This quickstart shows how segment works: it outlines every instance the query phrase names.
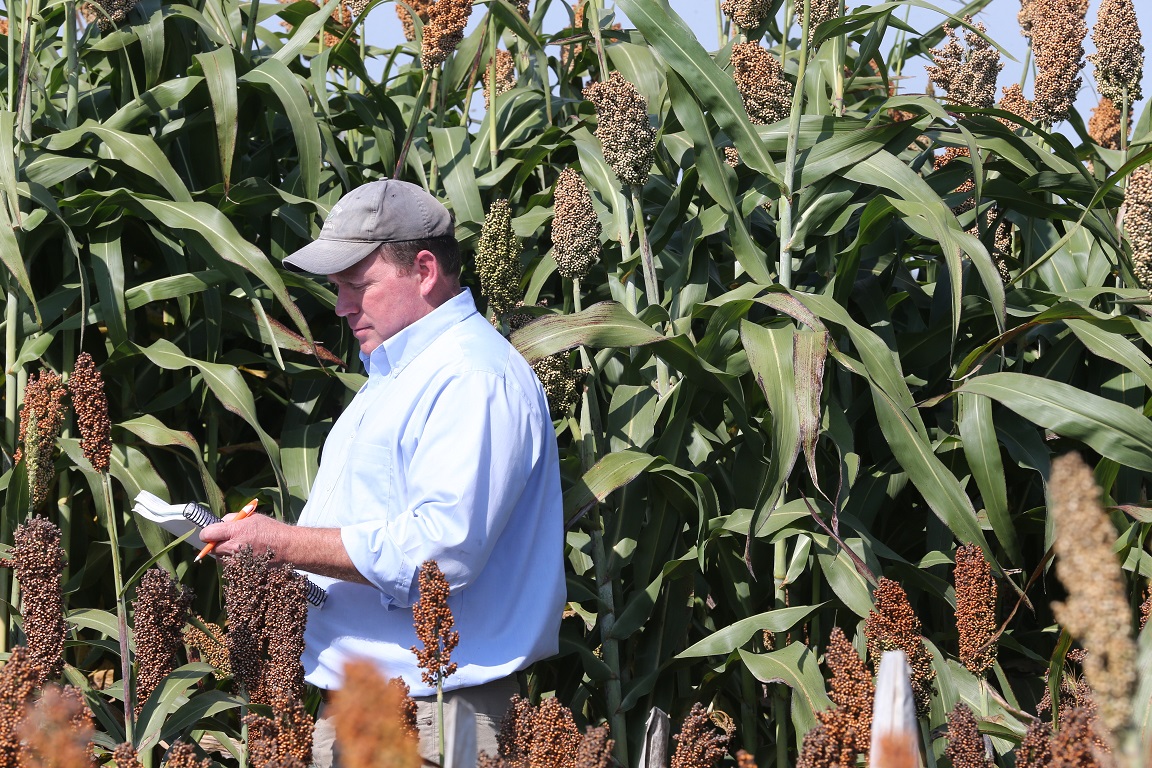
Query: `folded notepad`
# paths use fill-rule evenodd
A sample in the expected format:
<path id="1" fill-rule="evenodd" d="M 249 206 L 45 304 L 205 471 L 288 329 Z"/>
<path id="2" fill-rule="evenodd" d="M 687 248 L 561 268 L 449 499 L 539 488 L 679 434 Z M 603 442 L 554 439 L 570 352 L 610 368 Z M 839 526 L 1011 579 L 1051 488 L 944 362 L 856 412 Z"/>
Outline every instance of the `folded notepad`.
<path id="1" fill-rule="evenodd" d="M 133 512 L 159 525 L 166 530 L 178 537 L 191 532 L 196 532 L 208 525 L 221 522 L 205 505 L 195 502 L 180 504 L 169 504 L 153 494 L 142 490 L 135 499 Z M 317 607 L 322 606 L 327 597 L 326 591 L 306 578 L 306 595 L 309 602 Z M 190 536 L 184 542 L 198 550 L 203 546 L 198 538 Z"/>

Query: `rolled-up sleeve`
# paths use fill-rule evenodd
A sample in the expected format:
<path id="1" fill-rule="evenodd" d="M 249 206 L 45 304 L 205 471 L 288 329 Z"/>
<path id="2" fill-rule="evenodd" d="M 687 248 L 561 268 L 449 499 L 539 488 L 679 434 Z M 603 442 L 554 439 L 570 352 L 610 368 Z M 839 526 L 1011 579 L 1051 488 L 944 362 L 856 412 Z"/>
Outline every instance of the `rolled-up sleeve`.
<path id="1" fill-rule="evenodd" d="M 428 559 L 436 560 L 454 592 L 467 586 L 483 569 L 527 483 L 540 446 L 533 436 L 540 433 L 539 419 L 515 384 L 498 374 L 486 371 L 470 371 L 451 378 L 430 396 L 422 423 L 406 425 L 415 438 L 411 446 L 401 446 L 388 471 L 399 488 L 393 488 L 387 506 L 379 515 L 358 515 L 363 522 L 341 527 L 342 542 L 357 570 L 380 591 L 383 604 L 389 607 L 408 607 L 417 599 L 415 577 L 420 565 Z M 379 499 L 362 499 L 355 503 L 378 504 Z"/>

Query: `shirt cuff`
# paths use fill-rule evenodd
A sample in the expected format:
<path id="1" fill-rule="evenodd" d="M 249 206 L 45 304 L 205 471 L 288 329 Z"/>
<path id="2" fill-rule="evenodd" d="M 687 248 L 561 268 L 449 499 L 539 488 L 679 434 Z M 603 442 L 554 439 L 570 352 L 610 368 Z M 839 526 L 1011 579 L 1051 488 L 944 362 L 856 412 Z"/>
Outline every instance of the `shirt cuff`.
<path id="1" fill-rule="evenodd" d="M 340 528 L 341 539 L 348 556 L 361 575 L 380 591 L 382 605 L 389 609 L 411 607 L 412 577 L 417 569 L 408 560 L 404 553 L 391 542 L 384 527 L 379 522 L 373 521 Z"/>

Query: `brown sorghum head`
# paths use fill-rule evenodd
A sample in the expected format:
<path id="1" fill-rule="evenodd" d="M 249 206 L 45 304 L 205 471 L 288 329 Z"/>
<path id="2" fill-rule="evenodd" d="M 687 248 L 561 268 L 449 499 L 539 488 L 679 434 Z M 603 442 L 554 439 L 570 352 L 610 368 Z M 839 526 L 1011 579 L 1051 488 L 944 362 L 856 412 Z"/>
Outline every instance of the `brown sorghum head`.
<path id="1" fill-rule="evenodd" d="M 581 739 L 580 733 L 575 724 L 572 712 L 556 698 L 552 697 L 543 700 L 536 710 L 533 720 L 533 732 L 528 754 L 528 764 L 533 768 L 565 768 L 572 765 Z"/>
<path id="2" fill-rule="evenodd" d="M 1032 43 L 1036 68 L 1033 108 L 1038 119 L 1050 123 L 1063 121 L 1071 108 L 1081 84 L 1079 73 L 1084 63 L 1083 42 L 1087 33 L 1084 15 L 1086 9 L 1079 4 L 1068 0 L 1032 0 Z"/>
<path id="3" fill-rule="evenodd" d="M 218 624 L 200 621 L 207 628 L 207 632 L 191 624 L 184 629 L 183 636 L 184 643 L 199 656 L 199 660 L 207 663 L 215 668 L 214 677 L 219 680 L 232 676 L 229 660 L 228 646 L 225 631 Z"/>
<path id="4" fill-rule="evenodd" d="M 601 248 L 600 237 L 602 228 L 596 214 L 588 188 L 580 174 L 572 168 L 565 168 L 559 175 L 554 188 L 554 216 L 552 228 L 553 254 L 560 275 L 574 280 L 586 277 L 592 266 L 599 258 Z"/>
<path id="5" fill-rule="evenodd" d="M 1123 103 L 1126 91 L 1129 105 L 1142 99 L 1141 81 L 1144 63 L 1144 48 L 1141 42 L 1141 34 L 1132 0 L 1102 0 L 1099 7 L 1097 21 L 1093 28 L 1092 38 L 1098 52 L 1088 57 L 1095 67 L 1095 78 L 1100 94 L 1116 104 Z"/>
<path id="6" fill-rule="evenodd" d="M 199 759 L 194 745 L 184 741 L 178 741 L 169 748 L 162 765 L 166 768 L 211 768 L 211 760 L 207 758 Z"/>
<path id="7" fill-rule="evenodd" d="M 424 648 L 413 646 L 411 650 L 416 654 L 418 666 L 422 669 L 422 679 L 428 686 L 433 686 L 456 671 L 456 664 L 451 661 L 451 654 L 459 642 L 459 634 L 453 630 L 454 621 L 448 602 L 450 591 L 448 582 L 435 560 L 427 560 L 421 566 L 418 578 L 419 599 L 412 607 L 416 636 Z"/>
<path id="8" fill-rule="evenodd" d="M 18 728 L 35 691 L 39 685 L 38 671 L 26 648 L 17 646 L 12 649 L 9 659 L 0 670 L 0 766 L 18 766 L 21 742 Z"/>
<path id="9" fill-rule="evenodd" d="M 1117 734 L 1131 722 L 1131 696 L 1136 683 L 1136 647 L 1132 634 L 1132 624 L 1123 575 L 1112 548 L 1118 535 L 1102 505 L 1092 471 L 1074 452 L 1053 460 L 1049 486 L 1049 512 L 1055 524 L 1056 573 L 1068 593 L 1067 601 L 1052 605 L 1055 618 L 1088 652 L 1084 662 L 1085 677 L 1095 693 L 1101 722 L 1108 733 Z"/>
<path id="10" fill-rule="evenodd" d="M 512 230 L 510 205 L 507 199 L 499 199 L 493 202 L 483 224 L 475 256 L 476 269 L 480 279 L 482 293 L 488 298 L 489 308 L 496 318 L 521 305 L 523 297 L 520 281 L 522 271 L 520 263 L 521 243 Z"/>
<path id="11" fill-rule="evenodd" d="M 12 552 L 16 577 L 20 585 L 23 616 L 23 629 L 26 636 L 29 655 L 37 672 L 39 685 L 59 677 L 63 669 L 63 650 L 66 631 L 62 587 L 62 577 L 66 554 L 61 545 L 61 531 L 47 519 L 37 516 L 18 526 L 14 534 L 14 546 Z"/>
<path id="12" fill-rule="evenodd" d="M 1033 123 L 1037 122 L 1040 118 L 1037 114 L 1033 104 L 1024 96 L 1019 84 L 1013 84 L 1002 89 L 1003 95 L 997 106 L 1000 109 Z M 1003 118 L 996 118 L 1014 131 L 1020 127 L 1017 123 Z"/>
<path id="13" fill-rule="evenodd" d="M 17 449 L 14 460 L 18 462 L 22 457 L 27 456 L 28 479 L 31 509 L 37 509 L 47 498 L 54 473 L 53 456 L 56 441 L 63 423 L 65 413 L 63 403 L 65 389 L 58 374 L 42 368 L 39 374 L 32 374 L 27 383 L 20 417 L 19 440 L 24 449 Z"/>
<path id="14" fill-rule="evenodd" d="M 85 457 L 96 471 L 103 473 L 108 471 L 112 443 L 110 437 L 110 422 L 108 414 L 108 403 L 102 376 L 95 366 L 90 355 L 85 352 L 78 356 L 73 371 L 69 377 L 68 386 L 81 438 L 81 449 Z"/>
<path id="15" fill-rule="evenodd" d="M 516 86 L 517 76 L 514 56 L 508 51 L 502 49 L 497 51 L 495 58 L 496 94 L 499 95 L 511 90 Z M 485 108 L 490 110 L 491 102 L 491 67 L 485 67 L 482 76 Z"/>
<path id="16" fill-rule="evenodd" d="M 997 585 L 991 573 L 991 568 L 979 546 L 968 544 L 957 549 L 955 559 L 954 582 L 956 598 L 956 620 L 959 643 L 959 660 L 973 675 L 982 676 L 996 661 L 996 642 L 992 639 L 997 629 L 996 622 Z"/>
<path id="17" fill-rule="evenodd" d="M 532 743 L 536 711 L 529 701 L 515 694 L 510 700 L 510 704 L 502 719 L 497 741 L 499 756 L 514 765 L 526 764 Z"/>
<path id="18" fill-rule="evenodd" d="M 162 680 L 176 668 L 178 652 L 182 646 L 183 630 L 188 618 L 188 610 L 192 597 L 191 591 L 173 579 L 162 568 L 150 568 L 142 577 L 137 587 L 134 608 L 133 636 L 136 644 L 136 710 L 137 714 Z"/>
<path id="19" fill-rule="evenodd" d="M 650 123 L 646 101 L 633 84 L 628 81 L 617 71 L 613 71 L 607 81 L 591 84 L 584 89 L 584 97 L 595 105 L 598 120 L 595 134 L 602 144 L 604 157 L 617 176 L 624 184 L 642 186 L 647 182 L 655 149 L 655 132 Z"/>
<path id="20" fill-rule="evenodd" d="M 1016 768 L 1051 768 L 1052 762 L 1051 742 L 1052 736 L 1052 728 L 1044 722 L 1037 720 L 1029 724 L 1025 735 L 1015 753 Z"/>
<path id="21" fill-rule="evenodd" d="M 758 768 L 754 756 L 745 750 L 741 749 L 736 752 L 737 768 Z"/>
<path id="22" fill-rule="evenodd" d="M 123 25 L 127 20 L 128 14 L 134 9 L 137 4 L 136 0 L 93 0 L 88 4 L 98 7 L 104 12 L 94 11 L 95 20 L 101 32 L 106 33 L 112 30 L 114 26 Z"/>
<path id="23" fill-rule="evenodd" d="M 310 768 L 312 755 L 314 719 L 307 712 L 301 700 L 294 691 L 278 688 L 269 693 L 269 705 L 273 711 L 271 717 L 250 713 L 242 719 L 249 728 L 250 763 L 254 766 L 268 766 L 276 768 Z"/>
<path id="24" fill-rule="evenodd" d="M 270 609 L 264 623 L 264 643 L 267 655 L 263 668 L 260 692 L 282 691 L 295 700 L 301 700 L 305 693 L 303 668 L 300 660 L 304 649 L 304 633 L 308 617 L 307 588 L 305 577 L 298 573 L 288 565 L 279 565 L 269 568 L 267 598 Z"/>
<path id="25" fill-rule="evenodd" d="M 1118 150 L 1121 146 L 1121 135 L 1122 131 L 1120 110 L 1112 100 L 1105 96 L 1101 98 L 1096 107 L 1093 108 L 1088 124 L 1088 133 L 1093 142 L 1106 149 Z"/>
<path id="26" fill-rule="evenodd" d="M 733 69 L 733 78 L 752 123 L 766 125 L 778 122 L 790 114 L 793 91 L 792 85 L 784 76 L 783 70 L 777 58 L 757 42 L 737 43 L 733 48 L 731 58 Z"/>
<path id="27" fill-rule="evenodd" d="M 1123 216 L 1123 226 L 1131 247 L 1132 257 L 1132 271 L 1140 287 L 1152 291 L 1152 164 L 1145 164 L 1133 170 L 1129 175 L 1125 192 L 1125 210 Z"/>
<path id="28" fill-rule="evenodd" d="M 7 36 L 9 29 L 9 24 L 7 18 L 3 19 L 0 19 L 0 36 Z"/>
<path id="29" fill-rule="evenodd" d="M 1140 611 L 1139 630 L 1143 631 L 1148 621 L 1150 615 L 1152 615 L 1152 590 L 1146 587 L 1145 592 L 1145 597 L 1140 606 Z"/>
<path id="30" fill-rule="evenodd" d="M 112 753 L 114 768 L 144 768 L 139 760 L 136 748 L 129 742 L 119 744 Z"/>
<path id="31" fill-rule="evenodd" d="M 677 744 L 670 764 L 671 768 L 714 768 L 725 755 L 732 733 L 716 725 L 702 704 L 694 703 L 688 715 L 684 720 L 679 733 L 673 737 Z"/>
<path id="32" fill-rule="evenodd" d="M 930 50 L 936 65 L 927 68 L 928 75 L 932 82 L 946 92 L 948 103 L 989 109 L 994 103 L 997 76 L 1002 68 L 999 51 L 978 34 L 969 30 L 965 32 L 964 39 L 967 47 L 961 44 L 959 37 L 951 27 L 944 25 L 949 40 L 943 47 Z M 986 31 L 982 23 L 975 26 L 981 33 Z M 965 17 L 966 22 L 971 23 L 971 17 Z"/>
<path id="33" fill-rule="evenodd" d="M 588 726 L 581 737 L 576 750 L 573 768 L 611 768 L 614 764 L 613 758 L 614 740 L 610 738 L 610 732 L 607 725 L 595 726 Z"/>
<path id="34" fill-rule="evenodd" d="M 975 189 L 975 185 L 970 166 L 966 163 L 957 163 L 958 167 L 966 168 L 966 177 L 960 185 L 953 189 L 953 193 L 959 193 L 969 195 L 960 204 L 952 208 L 953 214 L 957 216 L 974 208 L 976 204 L 972 194 Z M 947 147 L 942 155 L 935 157 L 933 161 L 933 171 L 938 171 L 950 165 L 959 158 L 970 158 L 970 150 L 966 147 Z"/>
<path id="35" fill-rule="evenodd" d="M 428 10 L 436 0 L 405 0 L 396 4 L 396 13 L 402 24 L 404 36 L 409 41 L 415 40 L 415 26 L 410 12 L 404 2 L 416 12 L 422 24 L 428 20 Z"/>
<path id="36" fill-rule="evenodd" d="M 385 679 L 373 663 L 366 660 L 354 660 L 345 664 L 343 686 L 333 694 L 329 712 L 333 718 L 341 753 L 341 764 L 346 768 L 373 768 L 384 765 L 400 768 L 417 768 L 421 764 L 414 724 L 414 702 L 408 697 L 406 686 L 402 688 Z"/>
<path id="37" fill-rule="evenodd" d="M 722 0 L 720 5 L 721 11 L 731 19 L 733 23 L 742 29 L 749 30 L 759 27 L 768 16 L 771 6 L 770 0 Z"/>
<path id="38" fill-rule="evenodd" d="M 905 592 L 898 582 L 882 577 L 874 593 L 874 609 L 869 613 L 865 626 L 869 655 L 877 667 L 884 651 L 898 649 L 904 651 L 912 671 L 911 683 L 918 717 L 926 717 L 929 711 L 932 688 L 936 673 L 932 666 L 931 657 L 923 642 L 921 624 L 912 609 Z"/>
<path id="39" fill-rule="evenodd" d="M 455 50 L 463 38 L 463 33 L 472 9 L 472 0 L 438 0 L 428 9 L 428 17 L 423 29 L 421 61 L 423 69 L 430 71 L 444 62 Z"/>
<path id="40" fill-rule="evenodd" d="M 839 0 L 811 0 L 810 7 L 810 23 L 808 43 L 811 45 L 815 35 L 816 28 L 821 24 L 839 16 Z M 798 23 L 802 23 L 803 2 L 796 5 L 796 17 Z"/>
<path id="41" fill-rule="evenodd" d="M 854 747 L 858 739 L 847 716 L 836 707 L 817 713 L 818 725 L 805 735 L 796 764 L 796 768 L 850 768 L 857 763 L 857 752 Z"/>
<path id="42" fill-rule="evenodd" d="M 1109 758 L 1107 745 L 1102 744 L 1094 725 L 1095 717 L 1090 710 L 1077 706 L 1061 716 L 1060 727 L 1051 738 L 1050 747 L 1052 757 L 1051 768 L 1110 768 L 1114 763 Z"/>
<path id="43" fill-rule="evenodd" d="M 77 768 L 94 765 L 90 744 L 94 730 L 90 710 L 81 691 L 73 687 L 48 686 L 38 701 L 28 709 L 23 721 L 17 729 L 23 741 L 19 765 L 23 768 Z"/>
<path id="44" fill-rule="evenodd" d="M 223 558 L 223 588 L 228 624 L 227 638 L 229 653 L 229 663 L 237 681 L 250 696 L 258 690 L 261 677 L 261 660 L 266 649 L 263 644 L 267 571 L 269 566 L 268 555 L 256 556 L 247 546 L 234 555 Z"/>
<path id="45" fill-rule="evenodd" d="M 963 703 L 958 703 L 948 715 L 948 722 L 946 754 L 951 761 L 953 768 L 992 768 L 992 764 L 987 760 L 983 738 L 979 732 L 976 720 L 970 708 Z"/>
<path id="46" fill-rule="evenodd" d="M 841 629 L 836 626 L 831 633 L 825 659 L 825 663 L 831 673 L 829 697 L 847 719 L 855 736 L 854 750 L 859 753 L 866 753 L 870 744 L 873 703 L 875 691 L 873 680 L 860 657 Z"/>

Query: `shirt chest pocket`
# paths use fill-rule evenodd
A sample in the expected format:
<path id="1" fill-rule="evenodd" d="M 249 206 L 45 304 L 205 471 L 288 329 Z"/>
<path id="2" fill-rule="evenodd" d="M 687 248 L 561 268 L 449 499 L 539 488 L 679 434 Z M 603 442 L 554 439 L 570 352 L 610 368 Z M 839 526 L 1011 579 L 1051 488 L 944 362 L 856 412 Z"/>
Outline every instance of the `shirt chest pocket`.
<path id="1" fill-rule="evenodd" d="M 391 505 L 392 481 L 392 452 L 390 447 L 365 443 L 353 442 L 350 448 L 342 481 L 342 498 L 348 508 L 336 511 L 341 519 L 350 522 L 361 522 L 371 518 L 381 519 Z"/>

